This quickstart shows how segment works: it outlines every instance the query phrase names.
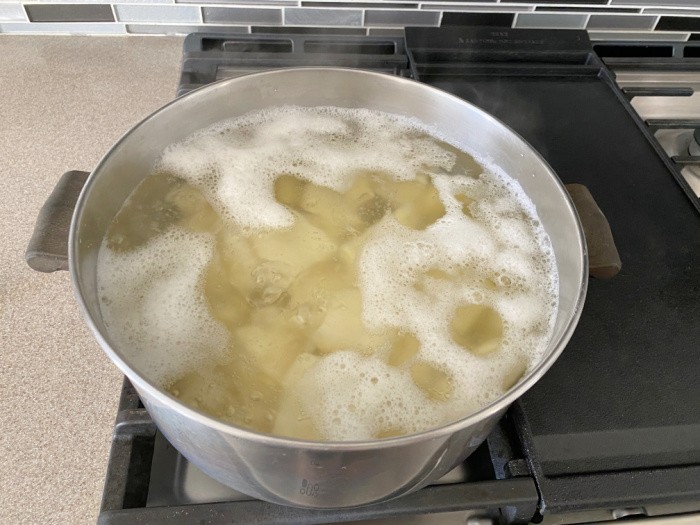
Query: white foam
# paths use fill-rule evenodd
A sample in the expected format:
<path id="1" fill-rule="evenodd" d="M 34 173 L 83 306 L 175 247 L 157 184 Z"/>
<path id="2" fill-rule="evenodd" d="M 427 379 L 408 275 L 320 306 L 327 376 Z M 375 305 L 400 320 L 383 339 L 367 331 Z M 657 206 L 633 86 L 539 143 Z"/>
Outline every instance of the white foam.
<path id="1" fill-rule="evenodd" d="M 286 208 L 275 201 L 272 191 L 274 181 L 280 174 L 287 173 L 322 186 L 342 191 L 349 183 L 347 168 L 380 170 L 390 173 L 397 179 L 412 179 L 417 171 L 427 167 L 449 169 L 454 162 L 454 155 L 437 146 L 434 141 L 423 138 L 408 139 L 406 135 L 425 128 L 416 121 L 390 114 L 360 109 L 328 108 L 306 108 L 286 106 L 253 113 L 235 120 L 221 122 L 166 150 L 159 164 L 159 168 L 176 174 L 202 190 L 223 217 L 246 230 L 289 227 L 294 218 Z"/>
<path id="2" fill-rule="evenodd" d="M 397 328 L 415 334 L 421 345 L 416 359 L 432 365 L 450 376 L 454 394 L 446 401 L 430 401 L 414 383 L 408 368 L 389 367 L 379 356 L 363 357 L 353 352 L 338 352 L 325 357 L 308 371 L 296 388 L 326 440 L 371 439 L 381 428 L 399 428 L 406 432 L 420 431 L 461 417 L 501 395 L 504 374 L 524 358 L 532 366 L 544 353 L 556 310 L 558 285 L 555 262 L 549 239 L 537 220 L 536 210 L 519 185 L 497 167 L 477 158 L 488 169 L 477 179 L 444 174 L 455 164 L 455 155 L 416 132 L 438 134 L 413 119 L 363 109 L 281 107 L 222 122 L 166 150 L 158 167 L 176 174 L 201 190 L 225 221 L 248 232 L 288 227 L 295 220 L 289 210 L 274 200 L 273 185 L 278 175 L 287 174 L 340 191 L 350 184 L 349 171 L 360 169 L 384 171 L 397 180 L 412 179 L 417 172 L 429 172 L 447 212 L 424 231 L 408 230 L 389 214 L 372 228 L 360 259 L 358 284 L 363 295 L 363 320 L 370 329 Z M 199 357 L 219 351 L 226 343 L 225 330 L 212 319 L 198 284 L 212 250 L 212 240 L 205 234 L 188 234 L 173 228 L 134 253 L 116 254 L 103 247 L 100 256 L 100 286 L 107 298 L 102 307 L 113 338 L 139 368 L 161 381 L 196 365 Z M 483 358 L 466 351 L 449 337 L 448 323 L 456 307 L 466 302 L 489 305 L 505 322 L 502 349 Z M 423 275 L 434 267 L 475 275 L 456 282 Z M 478 199 L 470 207 L 472 217 L 466 216 L 456 196 L 465 193 Z M 490 289 L 482 284 L 485 276 L 511 284 Z M 421 291 L 413 285 L 422 278 L 426 284 Z"/>
<path id="3" fill-rule="evenodd" d="M 212 319 L 201 291 L 202 273 L 212 254 L 213 242 L 209 234 L 194 234 L 173 227 L 132 252 L 118 253 L 103 247 L 99 254 L 98 274 L 103 316 L 114 345 L 122 351 L 136 369 L 144 373 L 155 382 L 162 383 L 190 369 L 206 358 L 221 352 L 225 347 L 227 340 L 225 329 Z"/>

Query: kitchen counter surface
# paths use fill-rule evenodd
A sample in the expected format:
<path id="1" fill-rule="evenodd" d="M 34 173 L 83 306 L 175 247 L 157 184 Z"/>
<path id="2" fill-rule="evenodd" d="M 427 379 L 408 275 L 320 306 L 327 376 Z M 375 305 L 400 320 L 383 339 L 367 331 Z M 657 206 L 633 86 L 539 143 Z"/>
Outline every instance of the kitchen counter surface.
<path id="1" fill-rule="evenodd" d="M 67 273 L 41 274 L 28 269 L 23 257 L 38 211 L 63 172 L 73 169 L 90 171 L 112 144 L 134 124 L 174 97 L 179 73 L 182 38 L 168 37 L 0 36 L 0 199 L 0 362 L 0 524 L 95 524 L 99 508 L 122 375 L 96 344 L 79 314 Z"/>

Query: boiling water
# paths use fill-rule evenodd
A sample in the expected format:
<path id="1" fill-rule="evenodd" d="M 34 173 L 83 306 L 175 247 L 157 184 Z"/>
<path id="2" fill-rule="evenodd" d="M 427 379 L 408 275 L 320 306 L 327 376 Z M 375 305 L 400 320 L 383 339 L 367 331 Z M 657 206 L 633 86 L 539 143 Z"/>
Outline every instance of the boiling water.
<path id="1" fill-rule="evenodd" d="M 187 404 L 213 416 L 261 432 L 315 440 L 359 440 L 413 433 L 444 424 L 470 414 L 508 390 L 541 358 L 550 335 L 557 304 L 557 277 L 553 251 L 533 206 L 516 182 L 453 146 L 414 120 L 374 111 L 325 108 L 281 107 L 222 122 L 167 149 L 153 172 L 135 190 L 110 227 L 100 252 L 98 272 L 102 311 L 113 344 L 122 350 L 135 368 Z"/>

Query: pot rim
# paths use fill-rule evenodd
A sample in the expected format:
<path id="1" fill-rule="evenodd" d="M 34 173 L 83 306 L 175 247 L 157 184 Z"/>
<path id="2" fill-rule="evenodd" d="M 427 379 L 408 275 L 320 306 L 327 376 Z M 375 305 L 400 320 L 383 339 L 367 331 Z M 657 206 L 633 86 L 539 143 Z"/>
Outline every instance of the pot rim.
<path id="1" fill-rule="evenodd" d="M 576 209 L 562 182 L 541 154 L 510 127 L 495 117 L 470 102 L 437 88 L 411 79 L 359 69 L 330 67 L 297 67 L 273 69 L 218 81 L 194 90 L 173 100 L 155 111 L 128 130 L 105 154 L 87 179 L 76 204 L 69 231 L 69 265 L 72 287 L 84 319 L 100 346 L 110 358 L 139 390 L 144 390 L 160 402 L 170 406 L 187 418 L 231 436 L 281 447 L 311 450 L 355 451 L 383 449 L 443 437 L 480 422 L 505 409 L 537 382 L 558 358 L 574 332 L 582 312 L 588 285 L 588 258 L 584 232 Z M 352 441 L 311 441 L 257 432 L 225 422 L 186 405 L 160 388 L 155 383 L 141 375 L 122 355 L 109 344 L 97 326 L 84 301 L 76 263 L 78 256 L 77 230 L 91 188 L 108 158 L 139 128 L 146 123 L 158 118 L 160 114 L 190 98 L 205 97 L 208 91 L 234 85 L 244 79 L 247 83 L 257 78 L 293 73 L 301 71 L 326 73 L 362 75 L 409 86 L 419 85 L 434 96 L 471 106 L 487 120 L 508 130 L 514 138 L 523 142 L 536 156 L 552 177 L 576 223 L 578 232 L 577 240 L 583 256 L 582 272 L 579 278 L 579 292 L 574 309 L 555 348 L 547 355 L 516 385 L 487 405 L 465 417 L 425 431 L 388 438 Z"/>

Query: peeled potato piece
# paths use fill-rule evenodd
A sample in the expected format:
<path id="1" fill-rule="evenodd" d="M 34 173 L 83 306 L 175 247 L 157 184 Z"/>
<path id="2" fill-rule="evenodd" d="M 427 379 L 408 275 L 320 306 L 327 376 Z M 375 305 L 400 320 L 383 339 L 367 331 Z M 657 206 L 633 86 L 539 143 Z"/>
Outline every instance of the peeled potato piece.
<path id="1" fill-rule="evenodd" d="M 275 199 L 280 203 L 291 207 L 298 210 L 298 208 L 307 182 L 292 175 L 282 175 L 275 179 L 274 188 Z"/>
<path id="2" fill-rule="evenodd" d="M 458 307 L 450 320 L 450 334 L 453 340 L 472 353 L 479 355 L 485 355 L 498 349 L 503 336 L 503 326 L 501 318 L 493 309 L 485 305 L 467 304 Z"/>
<path id="3" fill-rule="evenodd" d="M 254 252 L 259 258 L 274 261 L 281 261 L 288 265 L 293 275 L 297 275 L 312 265 L 326 258 L 337 249 L 337 245 L 328 237 L 324 231 L 310 223 L 307 219 L 301 216 L 297 216 L 292 227 L 282 230 L 277 230 L 260 234 L 250 239 Z"/>
<path id="4" fill-rule="evenodd" d="M 234 329 L 246 322 L 250 316 L 250 307 L 243 294 L 235 286 L 230 283 L 225 267 L 219 257 L 214 257 L 205 270 L 204 279 L 204 295 L 208 301 L 209 309 L 213 317 L 222 323 L 230 330 Z"/>
<path id="5" fill-rule="evenodd" d="M 332 238 L 338 241 L 363 231 L 366 227 L 358 212 L 342 194 L 332 189 L 309 183 L 305 188 L 299 204 L 301 210 L 305 212 L 309 221 L 324 231 Z"/>
<path id="6" fill-rule="evenodd" d="M 268 376 L 281 383 L 295 359 L 301 354 L 311 349 L 310 345 L 295 330 L 285 327 L 278 327 L 255 324 L 242 327 L 235 331 L 235 339 L 240 351 L 244 352 L 253 359 L 257 367 Z"/>
<path id="7" fill-rule="evenodd" d="M 244 295 L 248 295 L 255 285 L 252 273 L 254 268 L 258 267 L 262 262 L 258 256 L 254 253 L 253 248 L 248 239 L 235 232 L 226 232 L 224 228 L 217 236 L 218 251 L 221 256 L 221 263 L 223 267 L 227 281 L 237 289 Z"/>
<path id="8" fill-rule="evenodd" d="M 185 183 L 169 192 L 166 197 L 166 202 L 173 204 L 178 211 L 179 219 L 177 224 L 188 230 L 194 232 L 199 232 L 214 231 L 220 227 L 221 223 L 219 217 L 200 190 L 190 185 Z"/>
<path id="9" fill-rule="evenodd" d="M 412 333 L 400 333 L 393 339 L 391 350 L 387 358 L 387 363 L 392 366 L 401 366 L 415 356 L 420 348 L 420 344 L 417 338 Z"/>
<path id="10" fill-rule="evenodd" d="M 414 382 L 424 393 L 429 398 L 436 401 L 444 401 L 450 398 L 454 388 L 448 375 L 429 363 L 421 362 L 411 366 L 411 376 Z"/>
<path id="11" fill-rule="evenodd" d="M 392 204 L 394 209 L 393 214 L 399 223 L 409 228 L 417 230 L 423 230 L 445 215 L 446 211 L 438 192 L 429 179 L 418 178 L 413 181 L 404 181 L 396 183 L 396 190 Z"/>
<path id="12" fill-rule="evenodd" d="M 354 287 L 337 291 L 328 308 L 324 319 L 312 337 L 312 341 L 318 352 L 324 354 L 340 350 L 354 350 L 363 353 L 369 353 L 382 343 L 384 338 L 380 335 L 371 334 L 362 321 L 362 304 L 360 291 Z"/>

